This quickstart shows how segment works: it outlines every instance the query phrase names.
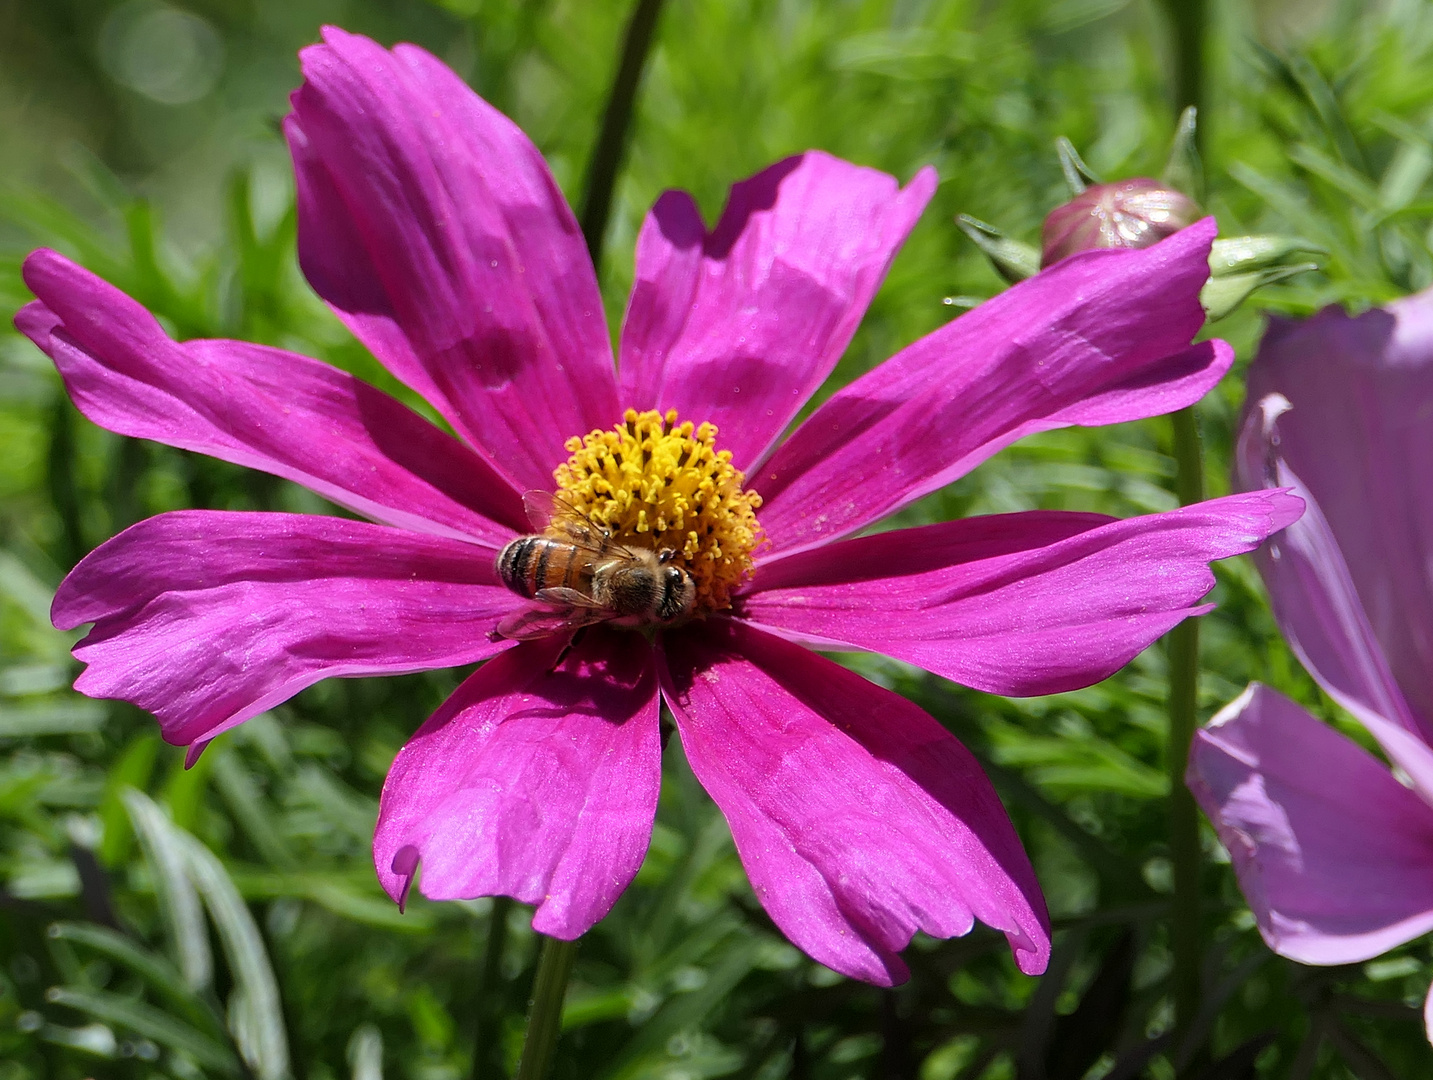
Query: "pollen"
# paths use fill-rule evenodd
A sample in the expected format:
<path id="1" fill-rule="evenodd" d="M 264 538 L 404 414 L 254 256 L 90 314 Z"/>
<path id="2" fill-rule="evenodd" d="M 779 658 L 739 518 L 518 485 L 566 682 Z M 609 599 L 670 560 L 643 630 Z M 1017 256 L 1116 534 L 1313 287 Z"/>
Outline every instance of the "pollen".
<path id="1" fill-rule="evenodd" d="M 676 410 L 638 412 L 629 408 L 621 425 L 567 440 L 565 448 L 571 456 L 554 473 L 561 496 L 595 523 L 611 530 L 615 543 L 674 553 L 674 564 L 684 567 L 696 583 L 696 614 L 706 614 L 730 607 L 730 592 L 750 575 L 761 529 L 754 513 L 762 503 L 758 493 L 742 491 L 743 473 L 732 466 L 730 451 L 715 449 L 717 427 L 710 423 L 679 422 Z"/>

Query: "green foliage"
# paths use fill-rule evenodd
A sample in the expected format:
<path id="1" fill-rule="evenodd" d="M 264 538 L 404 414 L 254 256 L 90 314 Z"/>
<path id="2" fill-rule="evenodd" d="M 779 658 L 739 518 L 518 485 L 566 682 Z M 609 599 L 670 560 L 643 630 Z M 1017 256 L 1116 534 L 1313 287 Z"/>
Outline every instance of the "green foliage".
<path id="1" fill-rule="evenodd" d="M 466 672 L 323 683 L 219 739 L 190 771 L 136 709 L 75 695 L 68 637 L 47 622 L 53 587 L 86 551 L 143 516 L 183 506 L 335 512 L 319 498 L 267 476 L 97 431 L 70 407 L 48 362 L 8 330 L 0 341 L 0 1080 L 85 1077 L 424 1078 L 507 1075 L 515 1065 L 536 951 L 526 911 L 507 902 L 413 903 L 401 916 L 377 887 L 368 850 L 382 778 L 396 750 Z M 1170 1041 L 1164 653 L 1154 648 L 1109 682 L 1071 695 L 1017 701 L 986 697 L 874 657 L 841 658 L 921 704 L 970 745 L 990 771 L 1032 854 L 1058 926 L 1055 960 L 1042 980 L 1020 976 L 996 933 L 911 946 L 912 983 L 888 993 L 838 978 L 802 956 L 770 925 L 747 885 L 723 822 L 671 741 L 653 846 L 635 885 L 581 945 L 558 1050 L 557 1077 L 962 1078 L 1423 1076 L 1432 1060 L 1416 1011 L 1431 970 L 1425 942 L 1358 968 L 1308 969 L 1268 955 L 1224 864 L 1206 868 L 1207 1007 L 1188 1046 Z M 132 294 L 179 336 L 232 336 L 279 345 L 336 363 L 433 415 L 349 337 L 297 274 L 291 192 L 276 124 L 298 75 L 293 55 L 327 17 L 386 41 L 415 40 L 439 53 L 534 136 L 575 204 L 630 5 L 612 0 L 350 0 L 191 0 L 192 22 L 156 23 L 157 1 L 64 0 L 6 6 L 0 53 L 0 309 L 26 302 L 19 261 L 34 245 L 54 245 Z M 1066 189 L 1054 140 L 1066 135 L 1101 176 L 1155 175 L 1164 163 L 1173 119 L 1160 11 L 1141 0 L 842 0 L 670 0 L 658 29 L 607 237 L 602 287 L 614 326 L 625 302 L 640 217 L 661 189 L 685 186 L 714 217 L 730 182 L 811 145 L 900 175 L 934 162 L 943 181 L 830 385 L 850 379 L 1004 284 L 953 220 L 964 212 L 1028 243 Z M 1322 269 L 1260 291 L 1253 304 L 1299 314 L 1331 301 L 1370 305 L 1433 283 L 1433 9 L 1413 0 L 1347 4 L 1279 29 L 1279 5 L 1222 4 L 1211 30 L 1205 200 L 1226 234 L 1299 235 L 1323 249 Z M 1173 506 L 1166 421 L 1032 437 L 898 516 L 896 525 L 1038 506 L 1139 514 Z M 1225 563 L 1205 628 L 1200 710 L 1206 717 L 1257 676 L 1344 724 L 1279 640 L 1251 566 Z M 1200 406 L 1213 493 L 1223 491 L 1240 381 L 1232 377 Z M 1247 360 L 1260 320 L 1248 306 L 1219 327 Z M 149 48 L 162 29 L 189 42 L 188 68 Z"/>

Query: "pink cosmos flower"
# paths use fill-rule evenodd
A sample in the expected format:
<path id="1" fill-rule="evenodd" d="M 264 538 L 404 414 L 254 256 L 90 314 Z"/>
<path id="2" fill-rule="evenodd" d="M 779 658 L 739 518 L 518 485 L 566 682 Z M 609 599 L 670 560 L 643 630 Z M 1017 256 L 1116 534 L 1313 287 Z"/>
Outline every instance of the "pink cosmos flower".
<path id="1" fill-rule="evenodd" d="M 1424 292 L 1354 318 L 1333 307 L 1304 322 L 1277 320 L 1270 327 L 1251 369 L 1236 466 L 1238 486 L 1291 488 L 1307 502 L 1307 514 L 1256 556 L 1280 627 L 1309 673 L 1368 729 L 1404 780 L 1360 747 L 1267 686 L 1254 684 L 1195 737 L 1187 781 L 1230 852 L 1242 888 L 1270 949 L 1306 964 L 1343 964 L 1364 961 L 1433 929 L 1433 507 L 1426 496 L 1433 471 L 1433 292 Z M 1432 995 L 1424 1012 L 1433 1039 Z"/>
<path id="2" fill-rule="evenodd" d="M 669 706 L 691 767 L 725 814 L 758 898 L 792 942 L 837 971 L 886 986 L 906 976 L 899 952 L 918 928 L 939 937 L 967 933 L 976 918 L 1006 933 L 1023 971 L 1045 969 L 1050 929 L 1039 887 L 1009 819 L 971 755 L 924 711 L 802 646 L 879 651 L 986 692 L 1047 695 L 1105 678 L 1198 606 L 1213 580 L 1207 562 L 1250 549 L 1297 513 L 1297 499 L 1263 491 L 1126 521 L 1085 513 L 1017 513 L 849 538 L 1030 432 L 1158 415 L 1198 400 L 1231 363 L 1223 342 L 1192 344 L 1214 224 L 1206 220 L 1146 251 L 1081 254 L 971 311 L 838 392 L 782 442 L 780 436 L 833 367 L 936 183 L 927 167 L 903 189 L 889 176 L 811 151 L 734 186 L 719 224 L 709 232 L 686 193 L 663 194 L 643 225 L 616 369 L 593 271 L 574 219 L 532 143 L 428 53 L 331 30 L 301 55 L 305 77 L 285 125 L 297 172 L 300 262 L 312 286 L 376 356 L 452 423 L 454 439 L 374 388 L 311 358 L 233 341 L 173 342 L 138 304 L 51 251 L 31 255 L 24 276 L 37 296 L 16 322 L 55 361 L 77 406 L 98 425 L 286 476 L 372 521 L 271 513 L 173 512 L 139 523 L 90 554 L 63 583 L 53 606 L 57 626 L 95 625 L 75 653 L 88 666 L 75 685 L 89 695 L 129 700 L 157 715 L 166 740 L 193 748 L 324 677 L 405 672 L 487 660 L 401 750 L 384 785 L 374 850 L 380 881 L 400 901 L 422 862 L 421 891 L 437 900 L 502 893 L 536 905 L 535 930 L 572 939 L 601 919 L 638 870 L 652 829 L 660 776 L 659 700 Z M 494 559 L 528 524 L 520 493 L 555 488 L 631 546 L 667 549 L 698 584 L 695 618 L 641 632 L 597 624 L 567 651 L 569 633 L 515 643 L 492 635 L 501 620 L 532 605 L 501 584 Z"/>

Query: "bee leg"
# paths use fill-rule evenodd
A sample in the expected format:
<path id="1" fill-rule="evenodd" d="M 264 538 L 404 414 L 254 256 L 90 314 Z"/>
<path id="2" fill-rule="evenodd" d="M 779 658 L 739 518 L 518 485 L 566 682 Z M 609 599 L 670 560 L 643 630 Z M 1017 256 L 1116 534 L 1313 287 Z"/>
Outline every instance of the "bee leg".
<path id="1" fill-rule="evenodd" d="M 562 665 L 568 655 L 576 646 L 580 644 L 588 628 L 585 626 L 581 626 L 575 631 L 554 662 L 552 670 L 555 671 Z"/>

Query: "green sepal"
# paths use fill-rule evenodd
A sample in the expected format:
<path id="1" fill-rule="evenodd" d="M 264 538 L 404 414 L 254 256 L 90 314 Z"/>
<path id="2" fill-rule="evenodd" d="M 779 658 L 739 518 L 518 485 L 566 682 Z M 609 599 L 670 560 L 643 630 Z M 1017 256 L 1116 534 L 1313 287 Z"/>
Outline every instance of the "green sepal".
<path id="1" fill-rule="evenodd" d="M 1080 195 L 1089 185 L 1101 183 L 1098 178 L 1083 160 L 1071 141 L 1063 136 L 1056 138 L 1056 147 L 1065 181 L 1072 197 Z"/>
<path id="2" fill-rule="evenodd" d="M 1012 284 L 1033 276 L 1040 270 L 1040 252 L 1032 246 L 1005 236 L 998 228 L 962 213 L 956 219 L 958 226 L 984 253 L 1000 275 Z"/>
<path id="3" fill-rule="evenodd" d="M 1301 263 L 1287 266 L 1279 266 L 1251 272 L 1210 278 L 1201 289 L 1200 300 L 1209 322 L 1215 322 L 1229 315 L 1235 310 L 1259 288 L 1280 282 L 1301 273 L 1318 269 L 1318 263 Z"/>
<path id="4" fill-rule="evenodd" d="M 1325 248 L 1299 237 L 1263 234 L 1214 240 L 1209 260 L 1211 274 L 1215 277 L 1225 277 L 1268 268 L 1294 254 L 1326 254 Z"/>
<path id="5" fill-rule="evenodd" d="M 1203 203 L 1203 169 L 1196 142 L 1197 110 L 1194 106 L 1188 106 L 1182 112 L 1177 123 L 1168 158 L 1159 180 L 1167 187 L 1183 193 L 1198 203 Z"/>

